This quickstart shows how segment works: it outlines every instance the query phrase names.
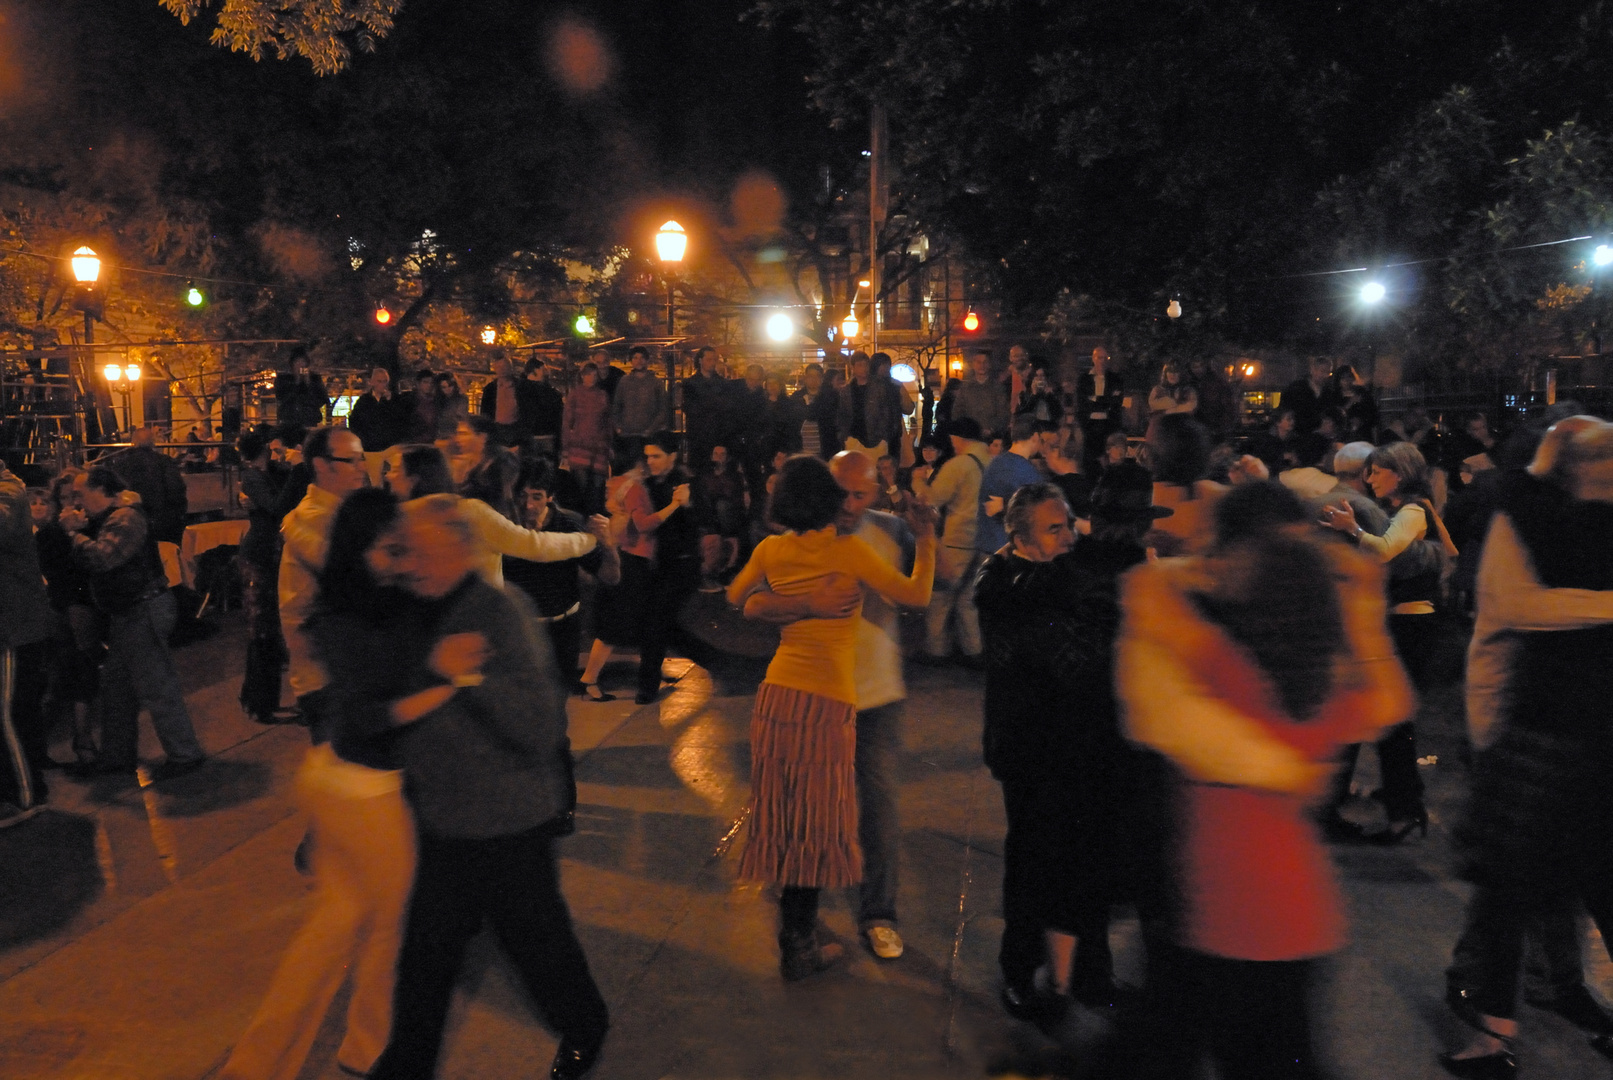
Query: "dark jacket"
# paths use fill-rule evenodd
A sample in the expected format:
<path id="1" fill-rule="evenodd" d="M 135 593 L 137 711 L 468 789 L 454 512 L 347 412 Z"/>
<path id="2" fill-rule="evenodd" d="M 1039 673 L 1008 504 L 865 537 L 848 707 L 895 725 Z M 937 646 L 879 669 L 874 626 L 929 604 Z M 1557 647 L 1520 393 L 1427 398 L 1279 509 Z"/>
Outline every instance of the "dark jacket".
<path id="1" fill-rule="evenodd" d="M 127 491 L 120 496 L 118 505 L 90 519 L 88 525 L 73 538 L 73 561 L 87 574 L 91 594 L 97 609 L 108 614 L 122 614 L 132 609 L 143 600 L 166 589 L 167 583 L 161 560 L 138 495 Z"/>
<path id="2" fill-rule="evenodd" d="M 323 412 L 331 402 L 321 375 L 310 373 L 306 382 L 299 382 L 293 373 L 282 373 L 276 376 L 275 393 L 277 404 L 277 421 L 282 424 L 293 422 L 305 428 L 317 427 L 324 422 Z"/>
<path id="3" fill-rule="evenodd" d="M 546 562 L 535 562 L 506 555 L 503 559 L 503 571 L 506 582 L 521 589 L 533 603 L 539 616 L 552 619 L 565 614 L 581 601 L 579 570 L 597 575 L 604 558 L 604 550 L 597 545 L 586 554 L 578 558 Z M 588 532 L 585 519 L 579 514 L 555 505 L 538 531 L 571 534 Z"/>
<path id="4" fill-rule="evenodd" d="M 852 436 L 860 430 L 865 436 L 863 445 L 872 446 L 884 440 L 887 453 L 896 455 L 903 430 L 903 394 L 900 384 L 889 378 L 871 378 L 861 394 L 851 384 L 839 394 L 837 417 L 837 432 L 842 439 Z M 862 417 L 855 416 L 856 402 L 861 397 Z M 1006 392 L 1003 396 L 1006 406 Z"/>
<path id="5" fill-rule="evenodd" d="M 249 526 L 238 550 L 239 557 L 259 567 L 272 569 L 278 566 L 280 518 L 276 511 L 281 490 L 272 475 L 265 470 L 249 466 L 242 470 L 239 483 L 242 494 L 247 497 Z"/>
<path id="6" fill-rule="evenodd" d="M 534 436 L 557 436 L 560 430 L 564 399 L 549 385 L 518 377 L 514 382 L 516 401 L 516 427 L 519 440 Z M 495 377 L 484 385 L 479 405 L 480 414 L 490 419 L 496 418 L 499 393 L 499 382 Z"/>
<path id="7" fill-rule="evenodd" d="M 53 624 L 51 606 L 45 590 L 32 523 L 31 511 L 25 485 L 0 463 L 0 645 L 15 647 L 43 640 L 50 635 Z"/>
<path id="8" fill-rule="evenodd" d="M 796 409 L 797 434 L 799 439 L 799 425 L 809 420 L 818 422 L 820 447 L 825 458 L 830 457 L 841 450 L 843 446 L 838 427 L 839 397 L 835 389 L 825 381 L 816 398 L 808 402 L 805 388 L 796 391 L 790 398 Z"/>
<path id="9" fill-rule="evenodd" d="M 111 466 L 115 474 L 131 489 L 140 495 L 142 507 L 157 541 L 179 544 L 182 539 L 188 505 L 188 493 L 183 474 L 177 462 L 154 448 L 134 447 L 111 459 Z"/>
<path id="10" fill-rule="evenodd" d="M 354 402 L 348 417 L 348 428 L 359 438 L 365 453 L 376 453 L 407 441 L 413 424 L 412 403 L 400 399 L 398 395 L 390 395 L 384 400 L 378 399 L 371 391 L 367 391 Z"/>
<path id="11" fill-rule="evenodd" d="M 1077 381 L 1077 422 L 1084 428 L 1100 431 L 1120 430 L 1125 393 L 1123 377 L 1116 372 L 1105 372 L 1105 388 L 1101 398 L 1096 393 L 1096 380 L 1091 372 L 1081 374 Z M 1103 447 L 1099 446 L 1096 453 L 1101 453 Z"/>
<path id="12" fill-rule="evenodd" d="M 433 643 L 453 633 L 478 633 L 485 637 L 491 649 L 480 685 L 458 689 L 446 704 L 407 728 L 398 743 L 408 793 L 422 831 L 439 837 L 488 838 L 520 833 L 557 820 L 570 811 L 574 800 L 563 693 L 553 652 L 534 619 L 531 603 L 517 590 L 497 590 L 473 574 L 442 600 L 423 603 L 417 626 L 427 656 Z"/>

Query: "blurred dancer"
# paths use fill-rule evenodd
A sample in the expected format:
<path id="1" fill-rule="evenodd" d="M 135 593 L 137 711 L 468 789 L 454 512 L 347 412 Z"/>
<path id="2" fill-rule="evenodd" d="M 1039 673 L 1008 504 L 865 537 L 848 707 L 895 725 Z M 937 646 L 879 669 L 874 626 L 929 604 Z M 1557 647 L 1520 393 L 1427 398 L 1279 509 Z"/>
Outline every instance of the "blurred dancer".
<path id="1" fill-rule="evenodd" d="M 381 704 L 393 722 L 405 727 L 397 742 L 419 828 L 419 863 L 398 965 L 392 1041 L 369 1075 L 376 1080 L 431 1077 L 435 1072 L 455 982 L 469 942 L 487 921 L 541 1012 L 562 1036 L 550 1071 L 553 1080 L 575 1080 L 593 1067 L 610 1023 L 561 893 L 553 839 L 569 831 L 574 804 L 564 706 L 553 658 L 520 592 L 490 587 L 477 573 L 476 537 L 452 496 L 431 496 L 406 505 L 395 578 L 419 600 L 409 625 L 393 635 L 393 664 L 415 677 L 416 692 Z"/>
<path id="2" fill-rule="evenodd" d="M 856 692 L 857 603 L 820 612 L 784 626 L 779 647 L 758 692 L 751 722 L 752 806 L 749 837 L 739 866 L 742 878 L 782 885 L 780 946 L 782 976 L 791 982 L 832 966 L 842 951 L 835 945 L 819 945 L 815 928 L 820 889 L 849 887 L 862 877 L 862 854 L 858 843 L 855 772 Z M 778 596 L 795 597 L 813 592 L 831 574 L 845 575 L 896 603 L 917 607 L 928 603 L 935 564 L 934 515 L 918 507 L 909 522 L 918 540 L 912 574 L 905 577 L 856 536 L 839 536 L 834 528 L 845 496 L 827 466 L 817 458 L 799 454 L 785 462 L 773 506 L 774 521 L 790 531 L 764 539 L 727 591 L 729 602 L 739 607 L 762 586 Z"/>
<path id="3" fill-rule="evenodd" d="M 1581 898 L 1607 941 L 1613 931 L 1613 789 L 1607 785 L 1613 762 L 1606 726 L 1606 705 L 1613 687 L 1613 560 L 1607 540 L 1613 533 L 1613 425 L 1586 417 L 1562 421 L 1549 432 L 1528 472 L 1503 477 L 1501 504 L 1486 541 L 1478 582 L 1478 620 L 1471 649 L 1470 724 L 1478 747 L 1470 809 L 1456 836 L 1465 874 L 1476 886 L 1468 911 L 1468 938 L 1482 962 L 1468 967 L 1474 985 L 1447 997 L 1476 1032 L 1467 1046 L 1440 1061 L 1455 1076 L 1483 1078 L 1515 1075 L 1511 1043 L 1517 1032 L 1516 997 L 1524 934 L 1531 920 Z M 1613 1046 L 1604 1032 L 1593 1043 L 1613 1057 Z"/>
<path id="4" fill-rule="evenodd" d="M 1381 572 L 1346 548 L 1304 536 L 1308 513 L 1296 497 L 1274 483 L 1251 482 L 1233 489 L 1217 506 L 1215 543 L 1204 557 L 1160 562 L 1133 570 L 1123 589 L 1124 626 L 1117 656 L 1117 685 L 1129 736 L 1171 758 L 1185 777 L 1174 872 L 1182 906 L 1173 948 L 1150 951 L 1147 1000 L 1136 1022 L 1142 1035 L 1125 1046 L 1129 1075 L 1174 1080 L 1195 1074 L 1205 1053 L 1227 1077 L 1311 1078 L 1323 1075 L 1314 1055 L 1308 1003 L 1317 961 L 1344 944 L 1344 907 L 1325 851 L 1306 812 L 1306 802 L 1324 787 L 1337 747 L 1404 719 L 1415 703 L 1387 636 Z"/>
<path id="5" fill-rule="evenodd" d="M 403 795 L 392 720 L 375 703 L 414 674 L 394 664 L 395 637 L 409 624 L 409 598 L 377 583 L 376 572 L 386 576 L 399 553 L 397 500 L 387 491 L 363 490 L 349 497 L 335 514 L 315 607 L 302 626 L 330 679 L 323 711 L 325 740 L 311 749 L 297 775 L 296 788 L 312 834 L 311 864 L 318 891 L 312 911 L 287 950 L 261 1006 L 219 1075 L 226 1080 L 295 1080 L 350 966 L 355 981 L 337 1064 L 354 1075 L 367 1074 L 389 1037 L 394 974 L 403 916 L 415 867 L 415 828 Z"/>

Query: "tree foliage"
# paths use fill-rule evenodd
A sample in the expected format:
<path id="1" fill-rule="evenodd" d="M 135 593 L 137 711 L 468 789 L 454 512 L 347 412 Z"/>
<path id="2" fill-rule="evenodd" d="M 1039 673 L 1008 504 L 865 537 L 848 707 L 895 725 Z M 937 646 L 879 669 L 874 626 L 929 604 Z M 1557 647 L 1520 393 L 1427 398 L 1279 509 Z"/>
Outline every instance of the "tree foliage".
<path id="1" fill-rule="evenodd" d="M 843 127 L 861 126 L 874 102 L 888 111 L 900 187 L 911 204 L 983 261 L 1008 309 L 1038 320 L 1062 294 L 1103 325 L 1192 338 L 1194 320 L 1235 343 L 1333 347 L 1365 339 L 1459 352 L 1487 341 L 1492 360 L 1504 351 L 1493 332 L 1533 308 L 1565 254 L 1505 257 L 1510 284 L 1497 292 L 1480 252 L 1600 229 L 1593 154 L 1584 173 L 1547 160 L 1569 122 L 1582 149 L 1610 128 L 1610 10 L 1601 0 L 1545 8 L 1488 0 L 1351 0 L 1323 5 L 1162 0 L 1143 11 L 1120 0 L 758 0 L 762 20 L 795 29 L 811 45 L 814 104 Z M 1308 272 L 1406 262 L 1397 313 L 1376 326 L 1350 316 L 1348 277 L 1304 277 Z M 1188 313 L 1178 325 L 1161 319 L 1166 300 L 1179 294 Z"/>
<path id="2" fill-rule="evenodd" d="M 365 52 L 374 52 L 378 41 L 392 31 L 394 19 L 403 5 L 403 0 L 222 0 L 211 44 L 247 54 L 256 62 L 272 50 L 282 61 L 296 56 L 308 60 L 318 75 L 332 75 L 348 67 L 354 46 Z M 158 0 L 186 26 L 213 6 L 213 0 Z"/>

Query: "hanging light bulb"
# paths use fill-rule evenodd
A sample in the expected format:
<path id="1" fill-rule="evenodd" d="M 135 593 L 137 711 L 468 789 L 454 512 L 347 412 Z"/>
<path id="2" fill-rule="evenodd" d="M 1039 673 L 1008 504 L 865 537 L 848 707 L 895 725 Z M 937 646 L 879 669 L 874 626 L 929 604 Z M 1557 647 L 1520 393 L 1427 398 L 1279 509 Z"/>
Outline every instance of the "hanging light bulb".
<path id="1" fill-rule="evenodd" d="M 377 307 L 374 316 L 376 322 L 381 325 L 385 325 L 391 322 L 392 316 L 389 310 L 384 305 Z"/>
<path id="2" fill-rule="evenodd" d="M 187 304 L 192 307 L 201 307 L 205 301 L 205 296 L 201 290 L 192 283 L 187 286 L 186 299 Z"/>
<path id="3" fill-rule="evenodd" d="M 1180 318 L 1182 314 L 1182 308 L 1179 299 L 1174 298 L 1167 304 L 1166 313 L 1169 318 L 1174 320 Z"/>
<path id="4" fill-rule="evenodd" d="M 977 313 L 971 308 L 964 317 L 962 324 L 965 330 L 971 332 L 977 331 L 980 327 L 981 321 Z"/>

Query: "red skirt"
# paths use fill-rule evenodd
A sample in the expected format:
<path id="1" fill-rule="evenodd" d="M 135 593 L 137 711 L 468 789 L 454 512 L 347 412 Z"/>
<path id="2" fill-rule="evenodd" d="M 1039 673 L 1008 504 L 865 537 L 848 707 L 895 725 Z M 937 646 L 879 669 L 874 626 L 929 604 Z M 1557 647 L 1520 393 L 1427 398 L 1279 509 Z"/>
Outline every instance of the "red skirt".
<path id="1" fill-rule="evenodd" d="M 856 714 L 854 705 L 820 695 L 763 682 L 758 689 L 750 727 L 752 800 L 749 833 L 738 871 L 743 879 L 789 886 L 839 888 L 858 883 L 862 875 L 855 780 Z"/>

